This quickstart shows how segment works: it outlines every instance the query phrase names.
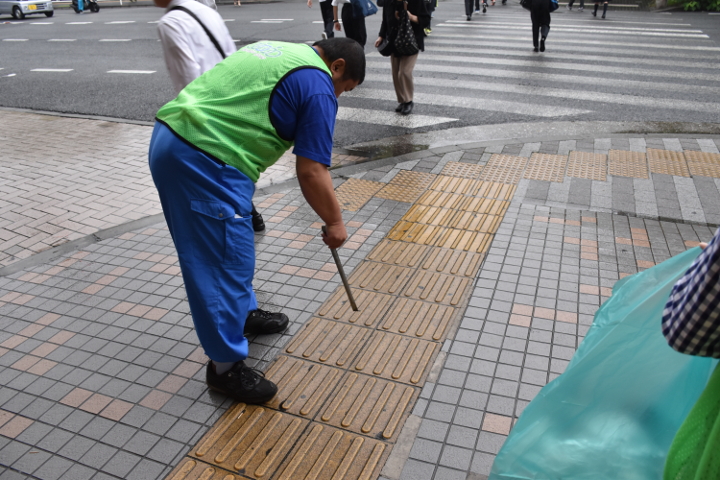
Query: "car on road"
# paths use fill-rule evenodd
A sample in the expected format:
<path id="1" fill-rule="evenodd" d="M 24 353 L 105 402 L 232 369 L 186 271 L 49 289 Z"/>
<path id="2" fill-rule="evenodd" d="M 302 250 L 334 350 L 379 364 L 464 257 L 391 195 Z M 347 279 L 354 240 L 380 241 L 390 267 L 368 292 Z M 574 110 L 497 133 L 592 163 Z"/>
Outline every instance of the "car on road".
<path id="1" fill-rule="evenodd" d="M 0 0 L 0 14 L 12 14 L 15 19 L 24 19 L 26 15 L 37 14 L 44 14 L 48 17 L 52 17 L 54 13 L 52 0 Z"/>

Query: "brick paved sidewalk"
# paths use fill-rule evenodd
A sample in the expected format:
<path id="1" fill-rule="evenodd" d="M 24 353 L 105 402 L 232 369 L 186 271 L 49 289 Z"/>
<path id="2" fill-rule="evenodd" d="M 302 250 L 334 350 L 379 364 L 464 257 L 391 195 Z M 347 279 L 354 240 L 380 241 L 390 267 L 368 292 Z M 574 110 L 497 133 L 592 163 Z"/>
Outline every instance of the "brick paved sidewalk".
<path id="1" fill-rule="evenodd" d="M 720 138 L 625 136 L 602 139 L 569 139 L 559 142 L 451 146 L 338 169 L 337 191 L 352 238 L 340 252 L 362 310 L 358 315 L 347 310 L 330 255 L 319 238 L 318 218 L 303 201 L 298 187 L 256 198 L 269 229 L 257 238 L 256 288 L 263 306 L 286 311 L 294 322 L 286 334 L 251 338 L 251 362 L 282 386 L 278 399 L 263 407 L 244 407 L 208 391 L 203 383 L 205 358 L 194 333 L 172 242 L 163 222 L 88 245 L 48 262 L 0 278 L 0 478 L 164 478 L 175 468 L 174 478 L 303 478 L 317 474 L 322 478 L 482 479 L 515 419 L 543 384 L 561 373 L 592 320 L 592 316 L 617 279 L 653 265 L 710 236 L 720 208 Z M 68 170 L 37 157 L 70 178 L 97 178 L 105 163 L 67 159 Z M 139 152 L 129 132 L 148 127 L 116 125 L 117 137 Z M 128 154 L 127 169 L 137 169 L 140 159 Z M 73 191 L 60 174 L 58 184 Z M 29 178 L 19 168 L 13 178 Z M 3 182 L 18 190 L 21 181 Z M 84 189 L 98 194 L 89 180 Z M 2 206 L 0 218 L 13 209 Z"/>

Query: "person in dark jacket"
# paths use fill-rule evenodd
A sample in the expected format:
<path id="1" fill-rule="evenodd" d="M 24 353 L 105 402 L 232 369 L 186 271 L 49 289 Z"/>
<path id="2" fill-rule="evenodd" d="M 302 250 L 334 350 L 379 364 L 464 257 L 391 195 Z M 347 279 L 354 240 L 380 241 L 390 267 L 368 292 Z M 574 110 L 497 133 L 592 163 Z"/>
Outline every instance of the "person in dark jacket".
<path id="1" fill-rule="evenodd" d="M 394 38 L 393 32 L 398 29 L 400 14 L 403 10 L 407 10 L 411 24 L 417 43 L 419 51 L 424 51 L 424 29 L 430 25 L 430 17 L 425 0 L 386 0 L 377 3 L 383 7 L 383 15 L 378 39 L 375 43 L 375 48 L 379 47 L 387 36 L 391 36 L 390 41 Z M 393 82 L 397 98 L 399 104 L 394 111 L 406 116 L 411 113 L 413 108 L 413 101 L 414 85 L 412 73 L 419 54 L 408 56 L 401 56 L 391 53 L 391 61 Z"/>
<path id="2" fill-rule="evenodd" d="M 534 52 L 545 52 L 545 41 L 549 33 L 551 20 L 550 15 L 550 4 L 551 0 L 532 0 L 530 10 L 531 16 Z M 540 40 L 538 43 L 538 38 L 540 35 Z"/>

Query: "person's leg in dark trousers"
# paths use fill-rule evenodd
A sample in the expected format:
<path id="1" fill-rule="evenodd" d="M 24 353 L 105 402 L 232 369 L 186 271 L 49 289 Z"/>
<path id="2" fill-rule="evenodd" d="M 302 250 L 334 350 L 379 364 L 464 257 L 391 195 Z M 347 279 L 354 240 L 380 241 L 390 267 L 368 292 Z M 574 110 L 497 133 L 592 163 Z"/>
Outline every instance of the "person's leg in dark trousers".
<path id="1" fill-rule="evenodd" d="M 465 10 L 466 16 L 468 21 L 470 21 L 472 16 L 473 10 L 473 0 L 465 0 Z"/>
<path id="2" fill-rule="evenodd" d="M 352 5 L 349 3 L 345 3 L 342 8 L 341 15 L 345 32 L 345 36 L 348 38 L 354 39 L 364 47 L 367 39 L 364 16 L 358 19 L 354 17 Z"/>
<path id="3" fill-rule="evenodd" d="M 366 44 L 367 40 L 367 36 L 365 20 L 366 19 L 362 16 L 353 18 L 355 35 L 354 39 L 364 48 Z"/>
<path id="4" fill-rule="evenodd" d="M 548 24 L 544 24 L 540 26 L 540 33 L 541 37 L 540 42 L 540 51 L 543 52 L 545 51 L 545 41 L 549 33 L 550 29 L 550 25 Z"/>
<path id="5" fill-rule="evenodd" d="M 536 17 L 536 13 L 531 11 L 532 30 L 532 34 L 534 51 L 537 52 L 538 50 L 539 33 L 540 25 Z"/>
<path id="6" fill-rule="evenodd" d="M 604 2 L 603 7 L 603 11 L 602 18 L 605 19 L 606 17 L 606 13 L 608 6 L 608 2 Z"/>
<path id="7" fill-rule="evenodd" d="M 334 38 L 333 23 L 333 13 L 332 4 L 331 0 L 326 0 L 320 3 L 320 8 L 324 24 L 324 30 L 328 38 Z"/>
<path id="8" fill-rule="evenodd" d="M 480 0 L 475 0 L 475 10 L 476 12 L 480 10 Z"/>

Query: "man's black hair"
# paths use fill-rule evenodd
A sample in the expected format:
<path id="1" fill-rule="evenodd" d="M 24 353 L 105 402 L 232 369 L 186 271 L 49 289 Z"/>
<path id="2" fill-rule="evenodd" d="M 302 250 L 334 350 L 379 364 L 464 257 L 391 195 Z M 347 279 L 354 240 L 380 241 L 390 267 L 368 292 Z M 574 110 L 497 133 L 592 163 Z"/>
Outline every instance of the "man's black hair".
<path id="1" fill-rule="evenodd" d="M 362 84 L 365 78 L 366 60 L 363 47 L 355 40 L 345 37 L 338 37 L 321 40 L 316 42 L 312 46 L 318 46 L 323 50 L 325 58 L 331 63 L 340 58 L 345 59 L 345 71 L 343 78 L 347 78 L 360 82 L 357 84 Z"/>

